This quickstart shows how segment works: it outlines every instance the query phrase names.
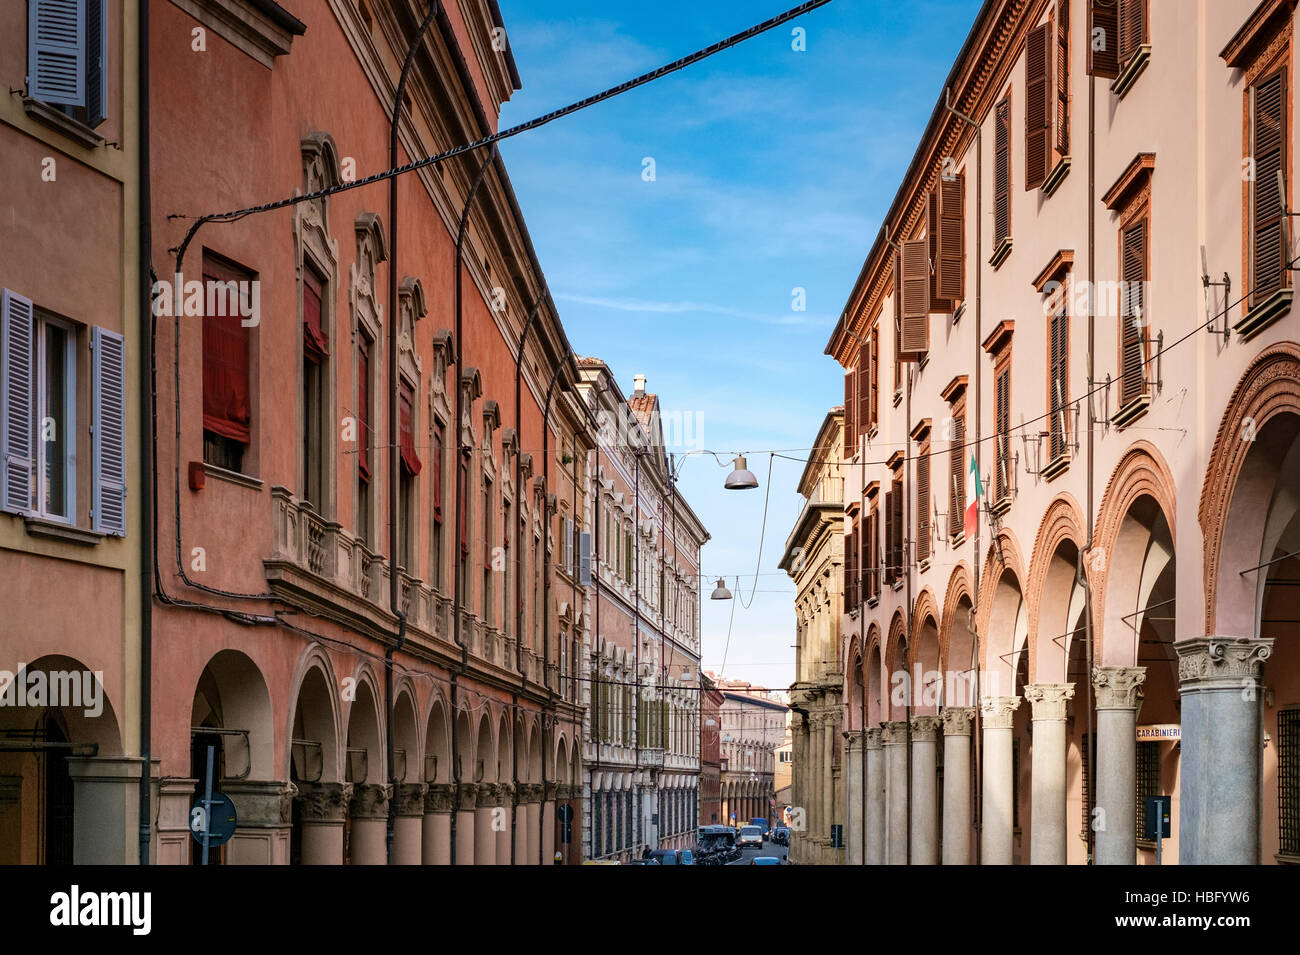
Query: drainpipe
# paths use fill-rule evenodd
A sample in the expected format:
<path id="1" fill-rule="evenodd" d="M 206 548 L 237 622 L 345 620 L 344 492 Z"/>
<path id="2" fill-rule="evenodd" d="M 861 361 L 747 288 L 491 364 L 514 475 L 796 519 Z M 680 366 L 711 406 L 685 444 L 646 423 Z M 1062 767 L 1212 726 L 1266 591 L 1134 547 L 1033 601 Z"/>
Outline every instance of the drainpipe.
<path id="1" fill-rule="evenodd" d="M 1095 837 L 1092 823 L 1097 773 L 1092 751 L 1096 744 L 1094 722 L 1094 697 L 1092 685 L 1094 662 L 1092 593 L 1090 579 L 1082 566 L 1080 575 L 1085 591 L 1085 646 L 1087 669 L 1085 676 L 1088 741 L 1082 754 L 1082 761 L 1088 768 L 1091 778 L 1087 800 L 1087 857 L 1089 865 L 1094 862 Z M 1085 552 L 1091 554 L 1094 540 L 1094 439 L 1092 390 L 1094 386 L 1095 307 L 1088 307 L 1087 381 L 1089 390 L 1087 415 L 1088 419 L 1086 450 L 1086 527 L 1087 541 Z M 1088 133 L 1088 279 L 1091 302 L 1095 280 L 1095 76 L 1087 75 L 1089 128 Z"/>
<path id="2" fill-rule="evenodd" d="M 911 497 L 914 481 L 906 479 L 912 477 L 905 471 L 903 510 L 903 552 L 902 557 L 905 586 L 904 638 L 907 645 L 902 659 L 907 676 L 905 683 L 908 689 L 905 700 L 906 726 L 906 784 L 908 815 L 907 838 L 907 864 L 911 863 L 911 814 L 914 810 L 911 788 L 912 768 L 912 736 L 911 732 L 912 700 L 915 689 L 911 683 L 911 664 L 913 608 L 912 601 L 912 563 L 909 557 L 916 542 L 910 539 L 911 529 Z M 905 398 L 905 419 L 908 430 L 908 452 L 904 461 L 911 459 L 910 449 L 911 433 L 911 388 L 914 369 L 909 368 L 904 380 Z M 917 466 L 913 461 L 912 470 Z"/>
<path id="3" fill-rule="evenodd" d="M 975 129 L 976 158 L 975 207 L 976 222 L 975 247 L 974 370 L 973 414 L 966 417 L 973 422 L 974 437 L 973 446 L 977 474 L 981 473 L 979 464 L 981 444 L 980 402 L 982 358 L 981 354 L 982 254 L 982 126 L 971 117 L 951 107 L 950 90 L 945 90 L 945 109 Z M 969 627 L 973 636 L 975 664 L 973 731 L 976 818 L 975 865 L 979 865 L 981 860 L 982 803 L 982 742 L 981 738 L 982 726 L 980 703 L 980 635 L 976 623 Z M 972 573 L 973 585 L 971 620 L 975 620 L 975 608 L 978 604 L 980 565 L 980 525 L 977 518 L 973 547 Z"/>
<path id="4" fill-rule="evenodd" d="M 399 469 L 400 465 L 398 347 L 397 341 L 398 247 L 398 182 L 395 176 L 388 179 L 389 221 L 388 305 L 389 332 L 388 353 L 389 397 L 389 548 L 390 608 L 398 622 L 395 644 L 385 649 L 385 695 L 387 703 L 386 754 L 389 777 L 392 793 L 388 801 L 386 825 L 386 863 L 392 865 L 399 780 L 395 774 L 393 671 L 395 652 L 404 646 L 408 619 L 401 607 L 398 556 Z M 398 166 L 398 129 L 405 89 L 416 50 L 421 45 L 438 7 L 437 0 L 433 1 L 419 29 L 408 48 L 396 89 L 390 123 L 389 169 Z"/>
<path id="5" fill-rule="evenodd" d="M 549 485 L 549 416 L 554 387 L 564 366 L 562 359 L 556 363 L 546 394 L 543 412 L 543 484 L 540 497 L 540 508 L 544 517 L 543 556 L 543 605 L 540 609 L 543 616 L 543 683 L 548 694 L 543 709 L 541 752 L 542 798 L 540 810 L 540 826 L 545 826 L 547 752 L 545 709 L 554 706 L 554 693 L 550 685 L 548 670 L 549 664 L 550 630 L 549 624 L 550 588 L 550 551 L 546 544 L 549 536 L 551 516 L 547 503 L 547 489 Z M 543 855 L 543 833 L 539 831 L 539 865 L 546 865 Z"/>
<path id="6" fill-rule="evenodd" d="M 139 462 L 141 482 L 153 470 L 152 441 L 145 438 L 152 433 L 152 381 L 150 356 L 144 352 L 146 343 L 152 343 L 152 263 L 149 62 L 149 4 L 139 4 L 137 19 L 138 69 L 137 84 L 137 143 L 139 219 L 138 232 L 140 262 L 138 316 Z M 140 750 L 143 762 L 139 788 L 139 865 L 149 866 L 151 835 L 151 762 L 152 587 L 147 583 L 153 578 L 152 541 L 155 530 L 153 509 L 141 506 L 139 543 L 140 591 Z"/>
<path id="7" fill-rule="evenodd" d="M 640 693 L 641 679 L 639 664 L 639 627 L 640 621 L 639 564 L 639 469 L 641 450 L 638 446 L 634 455 L 634 482 L 633 563 L 634 585 L 633 615 L 634 623 L 634 656 L 635 678 L 637 689 L 637 718 L 634 728 L 635 749 L 634 762 L 638 777 L 640 773 L 640 755 L 641 743 L 640 730 L 642 705 L 645 701 Z M 658 831 L 656 831 L 656 849 L 658 846 Z M 649 722 L 648 715 L 645 721 L 648 730 Z M 642 807 L 637 806 L 638 813 L 642 811 Z"/>

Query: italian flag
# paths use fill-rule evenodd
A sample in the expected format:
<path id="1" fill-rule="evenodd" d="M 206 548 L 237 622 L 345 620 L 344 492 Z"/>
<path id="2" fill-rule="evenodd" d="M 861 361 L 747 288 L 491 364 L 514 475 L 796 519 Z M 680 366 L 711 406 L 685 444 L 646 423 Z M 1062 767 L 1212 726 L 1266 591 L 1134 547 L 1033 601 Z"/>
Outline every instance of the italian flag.
<path id="1" fill-rule="evenodd" d="M 984 492 L 975 457 L 971 454 L 969 472 L 971 477 L 966 486 L 966 493 L 964 523 L 964 534 L 967 539 L 973 539 L 977 530 L 978 518 L 978 503 Z"/>

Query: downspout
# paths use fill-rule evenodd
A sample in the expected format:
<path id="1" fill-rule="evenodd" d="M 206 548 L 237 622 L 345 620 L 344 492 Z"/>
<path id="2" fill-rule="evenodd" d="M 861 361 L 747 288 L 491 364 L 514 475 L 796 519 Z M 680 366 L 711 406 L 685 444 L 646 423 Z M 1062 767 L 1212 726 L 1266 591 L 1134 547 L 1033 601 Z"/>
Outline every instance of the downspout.
<path id="1" fill-rule="evenodd" d="M 495 143 L 482 162 L 463 206 L 457 238 L 455 272 L 455 328 L 453 344 L 456 389 L 454 430 L 456 435 L 454 552 L 456 557 L 453 590 L 453 641 L 461 649 L 461 661 L 450 677 L 452 726 L 452 762 L 454 777 L 454 795 L 450 826 L 450 865 L 456 865 L 456 839 L 457 819 L 462 801 L 462 775 L 460 766 L 456 719 L 459 690 L 459 678 L 468 670 L 468 648 L 461 635 L 462 575 L 460 571 L 462 556 L 458 551 L 461 545 L 460 532 L 463 517 L 461 510 L 465 490 L 460 459 L 470 450 L 463 445 L 464 389 L 461 379 L 463 372 L 463 250 L 470 208 L 490 163 L 496 154 Z"/>
<path id="2" fill-rule="evenodd" d="M 903 507 L 903 552 L 902 557 L 905 586 L 904 636 L 906 647 L 903 658 L 904 670 L 907 675 L 904 684 L 908 690 L 905 700 L 906 726 L 906 801 L 908 813 L 907 842 L 907 864 L 911 863 L 911 814 L 914 810 L 911 787 L 912 769 L 912 734 L 911 730 L 913 687 L 911 682 L 912 632 L 913 613 L 912 594 L 913 589 L 911 552 L 916 542 L 910 539 L 912 527 L 910 521 L 913 484 L 912 475 L 905 473 Z M 911 388 L 914 369 L 909 368 L 904 380 L 905 398 L 905 419 L 908 429 L 908 440 L 911 441 Z M 910 444 L 904 461 L 911 461 Z M 912 471 L 918 465 L 912 461 Z"/>
<path id="3" fill-rule="evenodd" d="M 645 701 L 641 693 L 641 675 L 639 663 L 639 627 L 640 621 L 639 606 L 640 602 L 639 585 L 639 470 L 641 451 L 637 448 L 634 455 L 634 510 L 633 533 L 634 615 L 634 656 L 635 678 L 637 690 L 637 718 L 634 728 L 634 765 L 639 776 L 640 772 L 640 757 L 641 741 L 640 730 L 642 705 Z M 644 722 L 649 730 L 649 719 L 648 714 Z M 658 848 L 658 831 L 656 831 L 656 848 Z M 637 806 L 638 813 L 642 812 L 643 807 Z"/>
<path id="4" fill-rule="evenodd" d="M 1085 591 L 1085 647 L 1088 671 L 1085 675 L 1088 741 L 1082 754 L 1083 763 L 1088 767 L 1092 785 L 1088 785 L 1086 843 L 1088 864 L 1093 864 L 1095 844 L 1093 824 L 1097 771 L 1092 753 L 1096 744 L 1094 721 L 1094 695 L 1092 683 L 1094 656 L 1092 625 L 1093 608 L 1090 578 L 1082 567 L 1080 575 Z M 1094 541 L 1094 442 L 1093 409 L 1095 326 L 1095 308 L 1088 308 L 1087 378 L 1088 388 L 1086 463 L 1086 553 L 1091 554 Z M 1088 89 L 1088 281 L 1090 292 L 1095 286 L 1095 77 L 1086 72 Z"/>
<path id="5" fill-rule="evenodd" d="M 389 403 L 389 557 L 390 609 L 397 619 L 396 643 L 385 648 L 385 697 L 387 705 L 387 719 L 385 728 L 387 765 L 392 792 L 388 800 L 386 819 L 386 862 L 392 866 L 399 779 L 395 776 L 395 758 L 393 677 L 394 655 L 406 642 L 407 616 L 401 608 L 398 558 L 400 438 L 399 430 L 398 323 L 398 182 L 395 176 L 388 179 L 389 221 L 388 305 L 389 335 L 388 349 Z M 398 166 L 398 126 L 401 116 L 404 93 L 416 50 L 421 45 L 438 7 L 437 0 L 433 0 L 420 28 L 408 48 L 396 89 L 390 123 L 389 169 Z"/>
<path id="6" fill-rule="evenodd" d="M 137 158 L 139 218 L 138 235 L 140 262 L 138 314 L 139 463 L 141 483 L 153 471 L 152 442 L 145 437 L 152 434 L 152 389 L 151 356 L 144 353 L 146 342 L 152 351 L 152 262 L 149 61 L 149 4 L 139 4 L 137 19 Z M 152 540 L 155 532 L 153 509 L 141 506 L 139 543 L 140 683 L 140 747 L 142 766 L 139 788 L 139 865 L 149 866 L 151 835 L 151 770 L 152 588 L 149 583 L 153 577 Z"/>
<path id="7" fill-rule="evenodd" d="M 974 434 L 973 447 L 977 475 L 981 473 L 979 462 L 981 445 L 980 401 L 981 391 L 981 362 L 982 244 L 982 126 L 971 117 L 951 107 L 950 90 L 945 90 L 945 109 L 974 128 L 976 149 L 975 214 L 976 218 L 975 243 L 974 375 L 973 414 L 967 416 L 973 423 Z M 978 625 L 969 626 L 973 637 L 975 662 L 973 732 L 976 819 L 975 866 L 981 862 L 982 803 L 981 739 L 980 654 Z M 971 617 L 974 622 L 979 593 L 980 555 L 980 527 L 977 502 L 977 517 L 972 564 L 973 587 Z"/>
<path id="8" fill-rule="evenodd" d="M 549 482 L 549 416 L 554 387 L 565 364 L 563 357 L 556 364 L 546 394 L 543 412 L 543 481 L 539 505 L 544 518 L 542 547 L 543 553 L 543 604 L 541 608 L 543 624 L 543 683 L 547 692 L 547 699 L 543 709 L 543 730 L 541 742 L 541 770 L 543 791 L 540 809 L 540 826 L 544 828 L 545 822 L 547 755 L 547 743 L 545 729 L 545 719 L 546 707 L 554 707 L 554 693 L 549 681 L 549 641 L 550 574 L 551 560 L 547 540 L 550 535 L 551 514 L 547 503 Z M 543 833 L 539 831 L 538 850 L 540 866 L 546 864 L 542 855 L 544 842 Z"/>

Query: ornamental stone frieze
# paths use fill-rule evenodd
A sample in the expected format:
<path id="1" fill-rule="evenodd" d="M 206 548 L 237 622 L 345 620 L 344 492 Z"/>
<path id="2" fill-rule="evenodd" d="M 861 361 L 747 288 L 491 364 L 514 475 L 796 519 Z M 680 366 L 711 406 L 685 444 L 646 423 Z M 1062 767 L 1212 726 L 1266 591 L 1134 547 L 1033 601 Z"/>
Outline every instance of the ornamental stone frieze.
<path id="1" fill-rule="evenodd" d="M 917 741 L 933 741 L 937 739 L 940 720 L 938 716 L 930 715 L 913 716 L 911 722 L 912 740 Z"/>
<path id="2" fill-rule="evenodd" d="M 881 749 L 883 745 L 882 737 L 883 731 L 879 727 L 865 730 L 865 741 L 866 749 L 872 750 L 877 749 Z"/>
<path id="3" fill-rule="evenodd" d="M 1146 667 L 1093 666 L 1093 682 L 1096 710 L 1117 709 L 1136 709 L 1140 704 L 1142 696 L 1141 686 L 1145 680 Z"/>
<path id="4" fill-rule="evenodd" d="M 422 783 L 404 783 L 397 786 L 396 810 L 398 816 L 410 817 L 423 815 L 428 784 Z"/>
<path id="5" fill-rule="evenodd" d="M 970 736 L 975 713 L 974 707 L 947 707 L 939 714 L 943 725 L 943 732 L 945 736 Z"/>
<path id="6" fill-rule="evenodd" d="M 1179 656 L 1179 678 L 1182 689 L 1240 689 L 1244 684 L 1251 685 L 1258 680 L 1262 664 L 1272 655 L 1273 638 L 1203 637 L 1175 643 L 1174 647 Z"/>
<path id="7" fill-rule="evenodd" d="M 1075 689 L 1073 684 L 1032 684 L 1025 687 L 1023 696 L 1031 703 L 1031 718 L 1035 721 L 1064 721 L 1067 717 L 1068 703 L 1073 698 Z"/>
<path id="8" fill-rule="evenodd" d="M 905 744 L 907 740 L 908 725 L 906 721 L 891 721 L 883 724 L 882 731 L 882 738 L 884 746 Z"/>
<path id="9" fill-rule="evenodd" d="M 388 809 L 388 802 L 393 788 L 387 784 L 357 784 L 353 790 L 351 804 L 351 814 L 353 818 L 371 818 L 386 817 Z"/>
<path id="10" fill-rule="evenodd" d="M 454 784 L 430 784 L 424 798 L 424 813 L 451 813 L 454 801 Z"/>
<path id="11" fill-rule="evenodd" d="M 987 697 L 982 699 L 980 708 L 983 725 L 987 729 L 1011 729 L 1015 713 L 1021 702 L 1021 698 L 1017 696 L 1008 697 Z"/>
<path id="12" fill-rule="evenodd" d="M 352 796 L 352 783 L 299 783 L 299 794 L 303 819 L 315 822 L 343 822 L 345 809 Z"/>

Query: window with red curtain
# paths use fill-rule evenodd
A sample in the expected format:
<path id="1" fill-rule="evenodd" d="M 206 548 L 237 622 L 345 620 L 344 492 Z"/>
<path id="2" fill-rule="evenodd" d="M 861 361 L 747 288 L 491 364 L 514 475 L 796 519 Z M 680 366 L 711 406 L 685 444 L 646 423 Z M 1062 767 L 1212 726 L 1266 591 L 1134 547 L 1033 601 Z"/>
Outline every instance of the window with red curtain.
<path id="1" fill-rule="evenodd" d="M 322 322 L 322 281 L 310 267 L 306 267 L 303 272 L 304 278 L 303 305 L 304 341 L 306 353 L 319 360 L 329 355 L 329 341 Z"/>
<path id="2" fill-rule="evenodd" d="M 439 424 L 434 427 L 432 454 L 433 466 L 433 497 L 432 508 L 434 521 L 438 524 L 442 524 L 443 442 L 443 427 Z"/>
<path id="3" fill-rule="evenodd" d="M 463 456 L 459 464 L 461 485 L 457 508 L 459 545 L 463 558 L 469 555 L 469 544 L 467 530 L 466 502 L 468 497 L 468 462 Z"/>
<path id="4" fill-rule="evenodd" d="M 367 336 L 361 335 L 358 359 L 358 406 L 356 410 L 358 442 L 358 468 L 362 480 L 369 482 L 371 476 L 368 417 L 369 407 L 369 363 L 371 343 Z"/>
<path id="5" fill-rule="evenodd" d="M 400 434 L 400 456 L 403 467 L 413 476 L 420 473 L 422 465 L 415 448 L 413 433 L 413 413 L 414 397 L 412 388 L 403 382 L 400 389 L 400 416 L 399 420 Z"/>
<path id="6" fill-rule="evenodd" d="M 204 315 L 202 331 L 203 363 L 203 426 L 205 430 L 243 444 L 249 444 L 251 415 L 249 358 L 250 352 L 250 328 L 242 325 L 238 293 L 233 291 L 216 299 L 216 303 L 225 301 L 226 305 Z M 212 288 L 214 283 L 247 282 L 252 280 L 251 274 L 227 265 L 205 253 L 203 259 L 205 287 Z"/>

